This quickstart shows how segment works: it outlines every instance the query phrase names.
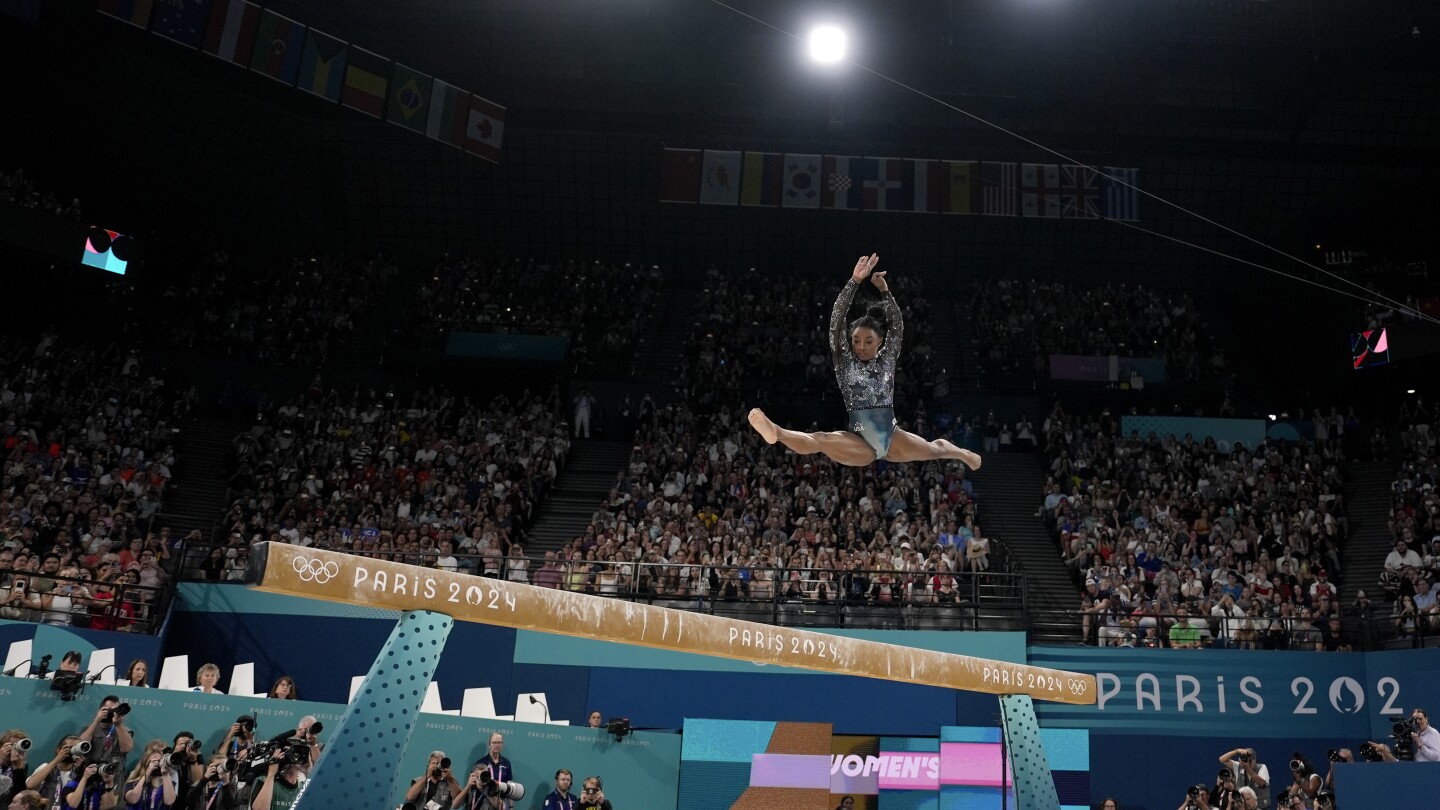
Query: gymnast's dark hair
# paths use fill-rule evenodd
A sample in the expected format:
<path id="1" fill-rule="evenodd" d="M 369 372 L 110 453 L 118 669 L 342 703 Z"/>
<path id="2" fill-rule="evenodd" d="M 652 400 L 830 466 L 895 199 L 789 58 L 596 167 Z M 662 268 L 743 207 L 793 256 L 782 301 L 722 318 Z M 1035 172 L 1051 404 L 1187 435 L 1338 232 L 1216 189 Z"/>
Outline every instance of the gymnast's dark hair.
<path id="1" fill-rule="evenodd" d="M 849 325 L 849 334 L 853 334 L 855 330 L 862 327 L 874 330 L 880 337 L 883 342 L 887 335 L 888 325 L 884 307 L 877 304 L 869 307 L 865 315 L 852 321 Z"/>

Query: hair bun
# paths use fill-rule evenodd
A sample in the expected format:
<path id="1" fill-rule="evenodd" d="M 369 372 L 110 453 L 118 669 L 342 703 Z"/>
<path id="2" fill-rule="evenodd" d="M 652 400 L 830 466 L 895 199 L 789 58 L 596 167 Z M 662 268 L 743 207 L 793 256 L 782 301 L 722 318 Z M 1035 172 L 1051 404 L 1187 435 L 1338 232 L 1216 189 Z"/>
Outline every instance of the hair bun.
<path id="1" fill-rule="evenodd" d="M 886 311 L 884 307 L 879 305 L 874 305 L 867 308 L 866 316 L 872 318 L 882 323 L 886 322 Z"/>

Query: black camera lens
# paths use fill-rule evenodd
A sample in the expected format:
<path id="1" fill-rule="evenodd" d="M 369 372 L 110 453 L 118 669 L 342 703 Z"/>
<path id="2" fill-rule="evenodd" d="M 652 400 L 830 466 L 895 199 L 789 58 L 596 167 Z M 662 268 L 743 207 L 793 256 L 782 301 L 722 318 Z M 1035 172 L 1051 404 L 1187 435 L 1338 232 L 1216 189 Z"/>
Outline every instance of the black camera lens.
<path id="1" fill-rule="evenodd" d="M 323 730 L 323 726 L 321 722 L 317 721 L 310 725 L 308 729 L 309 733 L 318 735 Z"/>
<path id="2" fill-rule="evenodd" d="M 128 715 L 131 710 L 130 704 L 122 702 L 113 708 L 113 712 L 114 714 L 122 717 Z"/>

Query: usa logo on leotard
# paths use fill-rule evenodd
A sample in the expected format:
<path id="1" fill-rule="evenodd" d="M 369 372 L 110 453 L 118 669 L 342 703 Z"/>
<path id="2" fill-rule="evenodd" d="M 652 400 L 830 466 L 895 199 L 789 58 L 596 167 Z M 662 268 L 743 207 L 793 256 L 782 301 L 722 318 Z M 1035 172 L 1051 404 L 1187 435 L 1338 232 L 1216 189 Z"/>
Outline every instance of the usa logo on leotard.
<path id="1" fill-rule="evenodd" d="M 305 557 L 297 557 L 292 560 L 292 565 L 302 581 L 324 584 L 338 575 L 339 570 L 337 562 L 331 561 L 321 563 L 317 560 Z"/>

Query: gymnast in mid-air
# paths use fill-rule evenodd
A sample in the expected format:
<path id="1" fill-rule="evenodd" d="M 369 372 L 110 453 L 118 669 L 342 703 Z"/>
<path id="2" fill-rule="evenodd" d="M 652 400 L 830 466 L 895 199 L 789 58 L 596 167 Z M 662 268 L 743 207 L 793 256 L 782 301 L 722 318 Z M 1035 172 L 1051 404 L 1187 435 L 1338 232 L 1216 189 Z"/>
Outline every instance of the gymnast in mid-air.
<path id="1" fill-rule="evenodd" d="M 881 458 L 895 463 L 955 458 L 974 470 L 981 466 L 981 457 L 944 439 L 928 440 L 897 427 L 893 407 L 895 375 L 903 336 L 902 312 L 889 290 L 885 272 L 874 272 L 879 254 L 861 257 L 835 302 L 829 325 L 829 340 L 835 374 L 848 412 L 848 431 L 806 433 L 779 427 L 758 408 L 752 409 L 748 417 L 752 426 L 770 445 L 778 441 L 799 455 L 822 453 L 842 465 L 864 467 Z M 878 305 L 870 307 L 865 315 L 847 324 L 846 319 L 858 288 L 868 278 L 882 296 Z"/>

